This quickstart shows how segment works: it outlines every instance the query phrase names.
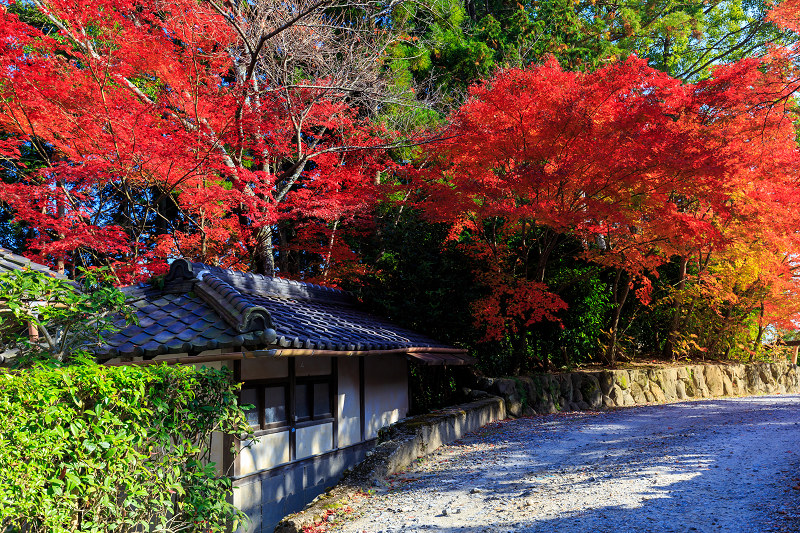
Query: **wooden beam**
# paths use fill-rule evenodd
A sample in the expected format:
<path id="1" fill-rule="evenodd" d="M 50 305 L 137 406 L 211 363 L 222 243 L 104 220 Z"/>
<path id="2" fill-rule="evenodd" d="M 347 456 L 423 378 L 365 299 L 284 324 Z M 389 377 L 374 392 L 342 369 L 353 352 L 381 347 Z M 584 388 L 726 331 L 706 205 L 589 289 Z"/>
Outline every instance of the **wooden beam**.
<path id="1" fill-rule="evenodd" d="M 31 343 L 39 343 L 39 331 L 38 326 L 31 321 L 28 321 L 28 333 L 29 339 Z"/>
<path id="2" fill-rule="evenodd" d="M 287 406 L 287 413 L 290 427 L 289 432 L 289 452 L 290 462 L 296 459 L 296 403 L 296 361 L 293 359 L 288 362 L 288 371 L 289 403 Z"/>
<path id="3" fill-rule="evenodd" d="M 365 416 L 366 418 L 365 399 L 365 360 L 362 356 L 359 360 L 359 408 L 360 430 L 360 441 L 364 441 L 366 434 L 366 423 Z"/>
<path id="4" fill-rule="evenodd" d="M 467 350 L 450 348 L 414 347 L 383 350 L 340 351 L 328 350 L 302 349 L 274 349 L 238 352 L 210 355 L 185 356 L 170 358 L 144 360 L 140 361 L 123 361 L 111 363 L 105 363 L 109 366 L 120 366 L 131 365 L 140 366 L 156 364 L 191 364 L 229 360 L 237 360 L 262 357 L 288 357 L 309 356 L 332 357 L 354 357 L 380 355 L 424 353 L 459 354 L 467 355 Z"/>
<path id="5" fill-rule="evenodd" d="M 334 357 L 331 361 L 332 367 L 332 375 L 329 392 L 331 403 L 333 417 L 332 436 L 332 449 L 338 449 L 338 431 L 340 414 L 339 409 L 338 392 L 339 370 L 339 359 Z"/>

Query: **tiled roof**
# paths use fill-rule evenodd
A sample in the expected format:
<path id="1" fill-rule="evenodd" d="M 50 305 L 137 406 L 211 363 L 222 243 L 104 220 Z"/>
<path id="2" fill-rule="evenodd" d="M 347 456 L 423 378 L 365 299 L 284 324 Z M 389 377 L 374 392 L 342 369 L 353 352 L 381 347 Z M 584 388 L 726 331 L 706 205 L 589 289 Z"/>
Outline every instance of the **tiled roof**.
<path id="1" fill-rule="evenodd" d="M 177 259 L 172 265 L 162 290 L 146 284 L 125 289 L 130 304 L 136 307 L 139 324 L 128 326 L 109 337 L 100 358 L 142 356 L 148 359 L 163 354 L 187 353 L 193 355 L 212 349 L 234 351 L 285 348 L 343 351 L 382 350 L 417 348 L 452 348 L 425 336 L 393 324 L 388 320 L 361 310 L 356 300 L 346 292 L 312 284 L 229 270 Z"/>
<path id="2" fill-rule="evenodd" d="M 46 266 L 32 261 L 20 255 L 15 254 L 4 248 L 0 247 L 0 273 L 9 272 L 15 270 L 30 269 L 45 272 L 55 277 L 59 278 L 66 279 L 64 275 L 52 270 Z"/>

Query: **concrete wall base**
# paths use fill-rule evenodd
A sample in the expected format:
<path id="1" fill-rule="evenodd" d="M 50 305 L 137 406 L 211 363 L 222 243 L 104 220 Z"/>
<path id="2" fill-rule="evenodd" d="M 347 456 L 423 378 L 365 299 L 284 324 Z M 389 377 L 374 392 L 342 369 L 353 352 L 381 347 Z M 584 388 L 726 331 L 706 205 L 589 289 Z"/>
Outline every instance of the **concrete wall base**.
<path id="1" fill-rule="evenodd" d="M 357 493 L 367 492 L 384 478 L 403 469 L 416 459 L 489 423 L 506 418 L 505 402 L 499 397 L 487 397 L 473 402 L 449 408 L 430 414 L 409 418 L 381 430 L 378 439 L 379 443 L 364 461 L 345 474 L 339 484 L 318 497 L 301 512 L 285 517 L 275 528 L 275 533 L 300 533 L 305 528 L 321 523 L 327 511 L 342 505 Z"/>
<path id="2" fill-rule="evenodd" d="M 239 533 L 260 533 L 271 531 L 286 514 L 302 510 L 307 503 L 333 485 L 337 483 L 346 469 L 360 463 L 376 445 L 376 438 L 362 443 L 291 463 L 266 471 L 246 476 L 233 480 L 234 492 L 234 502 L 248 517 L 248 522 L 239 529 Z"/>

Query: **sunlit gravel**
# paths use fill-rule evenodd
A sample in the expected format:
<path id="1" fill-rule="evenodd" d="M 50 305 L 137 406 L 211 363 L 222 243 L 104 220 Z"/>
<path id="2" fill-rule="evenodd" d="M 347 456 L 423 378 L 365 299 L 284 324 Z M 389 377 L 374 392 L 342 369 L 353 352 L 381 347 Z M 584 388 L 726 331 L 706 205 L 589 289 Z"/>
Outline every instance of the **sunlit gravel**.
<path id="1" fill-rule="evenodd" d="M 410 470 L 393 476 L 373 494 L 351 503 L 352 511 L 345 520 L 330 524 L 328 531 L 383 533 L 406 531 L 477 532 L 765 532 L 800 531 L 800 457 L 800 395 L 779 395 L 650 406 L 595 413 L 573 413 L 532 417 L 493 424 L 418 461 Z"/>

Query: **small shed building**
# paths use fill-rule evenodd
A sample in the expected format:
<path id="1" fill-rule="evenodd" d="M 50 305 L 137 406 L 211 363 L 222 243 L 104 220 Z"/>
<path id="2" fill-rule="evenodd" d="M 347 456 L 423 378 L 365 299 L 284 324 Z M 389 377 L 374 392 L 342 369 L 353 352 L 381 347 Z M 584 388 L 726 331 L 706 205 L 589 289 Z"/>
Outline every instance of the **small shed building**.
<path id="1" fill-rule="evenodd" d="M 162 286 L 141 285 L 124 289 L 139 318 L 139 325 L 128 325 L 107 339 L 101 358 L 112 364 L 144 364 L 148 361 L 227 366 L 242 383 L 241 403 L 255 406 L 246 413 L 258 439 L 238 443 L 241 452 L 234 456 L 224 453 L 231 443 L 218 443 L 214 458 L 233 479 L 235 504 L 251 517 L 250 532 L 270 532 L 282 517 L 296 511 L 338 480 L 345 469 L 361 461 L 375 444 L 379 429 L 406 416 L 409 404 L 408 373 L 409 360 L 426 365 L 464 365 L 472 362 L 463 350 L 446 345 L 362 310 L 349 293 L 323 286 L 224 269 L 179 259 L 173 262 Z"/>

